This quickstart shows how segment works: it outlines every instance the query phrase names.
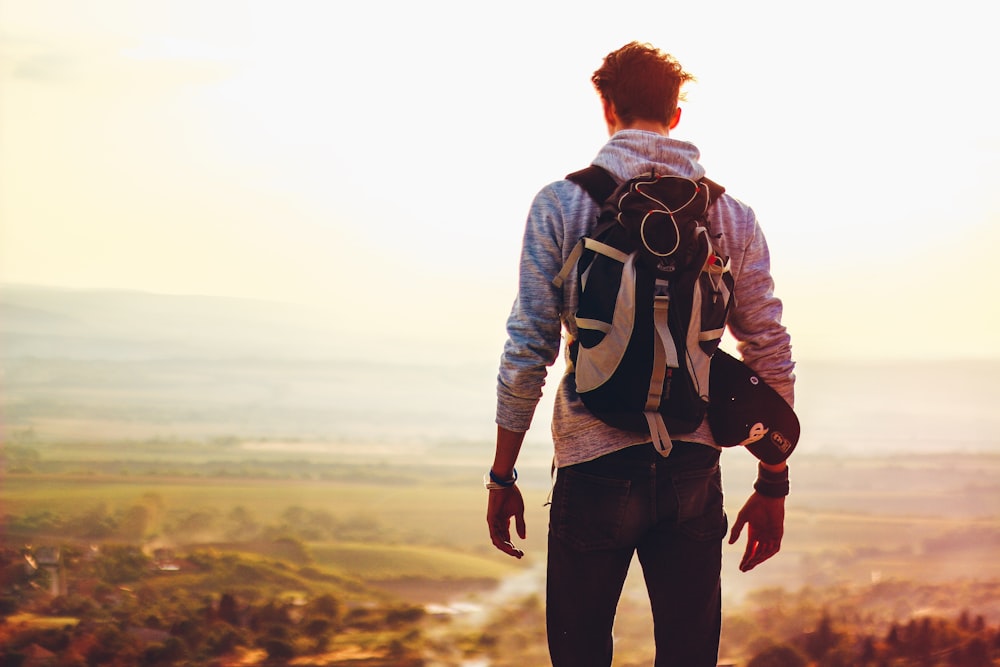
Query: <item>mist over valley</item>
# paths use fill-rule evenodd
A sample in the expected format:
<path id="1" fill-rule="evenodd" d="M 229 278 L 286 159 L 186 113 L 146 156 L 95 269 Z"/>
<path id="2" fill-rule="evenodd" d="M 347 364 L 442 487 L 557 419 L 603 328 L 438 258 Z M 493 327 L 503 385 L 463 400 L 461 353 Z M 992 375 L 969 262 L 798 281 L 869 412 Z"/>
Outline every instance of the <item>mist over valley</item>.
<path id="1" fill-rule="evenodd" d="M 29 543 L 76 550 L 127 544 L 139 560 L 172 554 L 190 586 L 232 595 L 250 611 L 266 596 L 304 587 L 358 610 L 385 597 L 422 610 L 411 621 L 422 628 L 419 641 L 403 623 L 394 639 L 370 640 L 437 659 L 441 665 L 503 665 L 496 643 L 515 632 L 527 637 L 520 664 L 529 664 L 545 651 L 539 630 L 550 457 L 547 423 L 556 364 L 519 463 L 529 531 L 524 562 L 507 560 L 487 542 L 481 474 L 492 457 L 494 388 L 499 347 L 485 341 L 441 341 L 429 346 L 399 330 L 366 340 L 324 314 L 288 304 L 112 291 L 85 291 L 6 285 L 0 291 L 3 546 L 9 556 Z M 813 631 L 827 613 L 851 636 L 879 635 L 921 616 L 955 620 L 963 611 L 999 624 L 1000 466 L 999 361 L 858 362 L 805 360 L 798 363 L 797 406 L 804 435 L 791 461 L 792 487 L 782 554 L 749 575 L 738 573 L 739 545 L 725 547 L 723 580 L 728 618 L 723 641 L 731 657 L 749 657 L 764 636 L 788 641 Z M 647 656 L 648 615 L 637 567 L 629 576 L 620 615 L 623 656 Z M 743 450 L 723 453 L 724 483 L 730 520 L 751 489 L 756 462 Z M 213 579 L 218 557 L 248 573 L 267 561 L 286 574 L 261 570 L 240 584 Z M 365 623 L 342 615 L 329 627 L 358 628 Z M 29 607 L 38 613 L 54 604 L 36 595 Z M 168 574 L 135 569 L 137 583 Z M 764 610 L 775 619 L 772 625 L 748 622 Z M 304 638 L 292 649 L 315 652 Z"/>

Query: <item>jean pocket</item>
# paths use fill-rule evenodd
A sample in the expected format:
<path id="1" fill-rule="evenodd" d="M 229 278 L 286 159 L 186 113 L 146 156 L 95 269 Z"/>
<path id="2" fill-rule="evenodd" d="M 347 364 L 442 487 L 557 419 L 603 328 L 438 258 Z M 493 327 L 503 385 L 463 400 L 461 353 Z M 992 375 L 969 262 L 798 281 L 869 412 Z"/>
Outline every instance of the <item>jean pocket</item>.
<path id="1" fill-rule="evenodd" d="M 673 479 L 678 502 L 678 524 L 681 531 L 691 539 L 698 541 L 705 541 L 721 539 L 727 531 L 727 521 L 723 506 L 723 497 L 720 466 L 716 465 L 710 469 L 686 471 L 675 473 Z"/>
<path id="2" fill-rule="evenodd" d="M 631 485 L 630 480 L 599 477 L 568 468 L 560 470 L 557 476 L 550 513 L 550 528 L 555 536 L 573 549 L 580 551 L 591 551 L 612 548 L 620 541 Z"/>

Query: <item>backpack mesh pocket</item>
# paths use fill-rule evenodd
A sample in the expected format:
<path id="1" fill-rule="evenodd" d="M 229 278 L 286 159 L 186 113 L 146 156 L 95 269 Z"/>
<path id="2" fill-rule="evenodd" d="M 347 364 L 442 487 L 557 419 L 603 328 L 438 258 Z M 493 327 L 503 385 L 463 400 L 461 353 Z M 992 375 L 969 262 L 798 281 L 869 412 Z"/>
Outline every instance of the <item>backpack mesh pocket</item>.
<path id="1" fill-rule="evenodd" d="M 585 348 L 593 348 L 602 342 L 611 330 L 624 266 L 621 262 L 595 252 L 589 264 L 580 275 L 582 291 L 576 316 L 579 344 Z"/>
<path id="2" fill-rule="evenodd" d="M 711 263 L 698 277 L 702 295 L 700 322 L 699 348 L 710 357 L 719 347 L 725 328 L 731 304 L 734 281 L 731 273 L 728 269 L 728 261 L 724 266 L 716 255 L 717 263 Z"/>

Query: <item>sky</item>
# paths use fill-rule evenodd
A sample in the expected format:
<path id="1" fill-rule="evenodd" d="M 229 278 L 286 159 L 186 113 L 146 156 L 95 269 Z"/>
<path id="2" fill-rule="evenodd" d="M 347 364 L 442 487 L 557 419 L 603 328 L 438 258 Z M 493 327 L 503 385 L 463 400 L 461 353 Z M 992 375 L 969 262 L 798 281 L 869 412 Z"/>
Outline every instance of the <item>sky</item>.
<path id="1" fill-rule="evenodd" d="M 517 256 L 529 201 L 542 186 L 588 164 L 607 137 L 590 76 L 607 53 L 631 40 L 647 41 L 675 55 L 698 80 L 689 87 L 674 137 L 696 143 L 709 176 L 754 208 L 771 248 L 776 287 L 798 359 L 1000 357 L 1000 308 L 992 286 L 994 249 L 1000 245 L 1000 137 L 995 72 L 1000 57 L 988 3 L 966 0 L 948 3 L 878 2 L 554 2 L 321 2 L 262 0 L 0 0 L 0 282 L 235 297 L 305 304 L 339 328 L 357 334 L 394 332 L 420 350 L 449 349 L 492 361 L 498 356 L 507 312 L 514 296 Z"/>

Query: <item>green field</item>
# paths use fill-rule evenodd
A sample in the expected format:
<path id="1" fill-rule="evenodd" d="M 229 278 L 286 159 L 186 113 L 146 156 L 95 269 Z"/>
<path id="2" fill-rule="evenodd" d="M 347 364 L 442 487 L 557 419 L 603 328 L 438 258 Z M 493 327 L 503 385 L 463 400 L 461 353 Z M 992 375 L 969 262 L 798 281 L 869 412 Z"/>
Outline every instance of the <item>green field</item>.
<path id="1" fill-rule="evenodd" d="M 278 475 L 274 465 L 254 464 L 239 477 L 232 473 L 215 477 L 218 464 L 203 464 L 157 474 L 91 472 L 72 468 L 85 465 L 76 461 L 67 472 L 24 472 L 5 475 L 0 493 L 7 543 L 30 537 L 33 541 L 66 539 L 65 525 L 77 527 L 75 539 L 130 540 L 154 546 L 165 544 L 186 548 L 291 535 L 302 542 L 315 563 L 364 579 L 434 578 L 497 580 L 526 566 L 493 552 L 485 526 L 485 496 L 476 470 L 293 464 L 300 472 Z M 543 526 L 544 514 L 540 499 L 529 511 L 534 527 Z M 139 525 L 123 533 L 120 529 L 127 516 L 140 517 Z M 136 464 L 120 458 L 112 467 L 131 470 Z M 85 522 L 96 524 L 88 535 Z"/>
<path id="2" fill-rule="evenodd" d="M 541 467 L 522 470 L 529 534 L 526 560 L 517 563 L 495 552 L 489 543 L 484 521 L 485 499 L 477 468 L 424 461 L 413 465 L 374 463 L 338 463 L 331 454 L 286 458 L 277 450 L 249 460 L 229 443 L 215 445 L 146 443 L 72 446 L 67 444 L 12 448 L 0 493 L 8 541 L 19 538 L 19 526 L 59 517 L 71 525 L 87 520 L 108 526 L 132 515 L 130 538 L 144 543 L 188 546 L 290 535 L 302 541 L 314 560 L 362 579 L 420 578 L 496 579 L 531 566 L 543 556 L 549 472 Z M 1000 533 L 1000 457 L 982 455 L 959 460 L 919 456 L 906 461 L 870 459 L 851 461 L 816 458 L 793 461 L 793 494 L 790 498 L 782 566 L 766 566 L 751 575 L 731 575 L 734 592 L 773 585 L 795 586 L 876 578 L 947 577 L 957 573 L 1000 576 L 998 560 L 993 557 Z M 724 462 L 728 512 L 733 518 L 752 484 L 753 464 L 749 457 L 727 452 Z M 738 558 L 738 547 L 727 547 L 730 562 Z M 122 537 L 106 529 L 103 539 Z"/>
<path id="3" fill-rule="evenodd" d="M 390 643 L 461 664 L 465 656 L 489 655 L 494 665 L 545 659 L 541 607 L 547 499 L 552 478 L 544 465 L 528 465 L 519 471 L 527 508 L 526 558 L 516 561 L 497 552 L 488 541 L 480 468 L 450 457 L 420 457 L 406 463 L 337 456 L 336 448 L 262 447 L 249 454 L 236 441 L 215 442 L 55 443 L 16 444 L 6 448 L 0 498 L 3 514 L 2 546 L 14 551 L 26 545 L 65 545 L 84 554 L 91 545 L 134 545 L 149 554 L 166 549 L 179 560 L 176 571 L 145 575 L 138 594 L 156 601 L 159 609 L 196 607 L 199 596 L 227 592 L 258 605 L 329 595 L 352 607 L 470 603 L 491 610 L 476 624 L 429 625 L 389 606 L 374 620 L 351 616 L 361 633 L 331 640 L 338 650 L 384 652 Z M 792 462 L 793 493 L 789 499 L 783 552 L 749 574 L 736 571 L 742 544 L 724 547 L 723 585 L 728 622 L 723 634 L 727 655 L 744 655 L 766 636 L 809 634 L 826 608 L 868 632 L 884 632 L 893 620 L 933 612 L 954 618 L 967 609 L 1000 623 L 996 594 L 1000 580 L 1000 488 L 1000 457 L 981 455 L 962 458 L 935 456 L 849 460 L 802 456 Z M 638 567 L 629 576 L 620 610 L 616 667 L 649 662 L 651 626 Z M 754 460 L 737 450 L 724 455 L 724 486 L 731 520 L 749 492 L 754 474 Z M 73 615 L 21 616 L 13 627 L 29 632 L 59 632 Z M 750 619 L 763 612 L 780 616 L 780 624 L 763 628 Z M 499 594 L 505 581 L 521 581 L 516 593 Z M 512 642 L 523 647 L 509 655 L 498 648 Z M 296 651 L 313 650 L 300 638 Z M 386 619 L 410 618 L 398 627 Z"/>

